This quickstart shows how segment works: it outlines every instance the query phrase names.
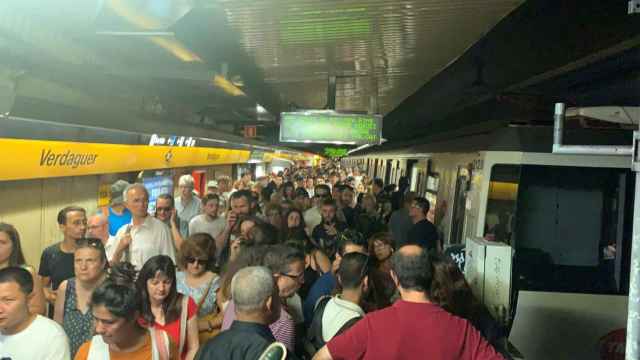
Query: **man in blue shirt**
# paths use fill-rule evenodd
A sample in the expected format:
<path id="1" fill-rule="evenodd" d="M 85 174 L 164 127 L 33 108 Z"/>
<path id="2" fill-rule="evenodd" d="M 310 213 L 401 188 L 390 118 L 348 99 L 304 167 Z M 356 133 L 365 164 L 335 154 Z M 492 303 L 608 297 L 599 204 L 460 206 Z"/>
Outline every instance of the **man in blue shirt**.
<path id="1" fill-rule="evenodd" d="M 125 207 L 123 197 L 123 192 L 130 184 L 124 180 L 118 180 L 111 185 L 111 196 L 110 205 L 108 208 L 108 212 L 104 215 L 108 216 L 109 230 L 109 234 L 114 237 L 120 227 L 131 222 L 131 212 Z"/>

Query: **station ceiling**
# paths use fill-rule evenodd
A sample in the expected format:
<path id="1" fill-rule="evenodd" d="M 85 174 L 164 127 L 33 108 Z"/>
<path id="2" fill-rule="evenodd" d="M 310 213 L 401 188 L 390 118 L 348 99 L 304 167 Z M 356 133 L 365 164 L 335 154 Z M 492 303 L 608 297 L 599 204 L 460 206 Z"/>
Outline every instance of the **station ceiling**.
<path id="1" fill-rule="evenodd" d="M 347 111 L 387 113 L 461 54 L 522 2 L 518 0 L 329 1 L 325 0 L 284 1 L 203 0 L 99 0 L 42 2 L 38 0 L 4 0 L 0 6 L 0 45 L 2 70 L 18 84 L 12 114 L 29 117 L 53 117 L 64 122 L 90 117 L 96 122 L 122 127 L 141 121 L 119 121 L 114 118 L 141 118 L 237 131 L 240 125 L 251 123 L 275 128 L 280 111 L 294 109 L 322 109 L 327 103 L 328 78 L 336 76 L 336 109 Z M 257 103 L 269 111 L 269 115 L 256 110 Z"/>
<path id="2" fill-rule="evenodd" d="M 343 111 L 372 111 L 385 115 L 465 51 L 503 18 L 521 4 L 523 0 L 415 0 L 408 1 L 374 0 L 306 0 L 292 1 L 270 0 L 263 1 L 221 0 L 218 4 L 223 8 L 230 25 L 239 35 L 242 46 L 264 72 L 266 82 L 274 87 L 286 104 L 305 109 L 323 109 L 327 104 L 328 77 L 336 76 L 336 109 Z"/>
<path id="3" fill-rule="evenodd" d="M 384 136 L 393 142 L 424 136 L 432 132 L 460 128 L 481 120 L 495 120 L 496 99 L 509 92 L 509 101 L 532 106 L 527 90 L 567 92 L 577 81 L 566 78 L 560 90 L 548 82 L 549 74 L 571 63 L 619 47 L 615 55 L 638 46 L 638 17 L 628 17 L 623 7 L 596 0 L 562 3 L 549 0 L 296 0 L 57 0 L 2 0 L 0 7 L 0 90 L 10 88 L 16 93 L 10 111 L 17 116 L 149 132 L 161 131 L 201 135 L 219 131 L 239 134 L 244 125 L 258 125 L 258 135 L 268 142 L 276 142 L 279 112 L 297 109 L 323 109 L 328 103 L 329 78 L 335 77 L 336 110 L 384 114 Z M 6 98 L 0 95 L 0 112 Z"/>

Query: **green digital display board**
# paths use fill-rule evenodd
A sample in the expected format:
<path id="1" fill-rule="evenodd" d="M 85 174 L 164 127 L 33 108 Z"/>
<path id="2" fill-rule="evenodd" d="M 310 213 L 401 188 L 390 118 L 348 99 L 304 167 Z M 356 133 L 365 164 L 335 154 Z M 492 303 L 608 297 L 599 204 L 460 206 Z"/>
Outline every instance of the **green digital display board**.
<path id="1" fill-rule="evenodd" d="M 343 114 L 330 111 L 318 111 L 314 112 L 297 112 L 281 113 L 280 132 L 280 142 L 314 143 L 349 144 L 352 145 L 379 144 L 381 140 L 382 122 L 382 115 Z"/>
<path id="2" fill-rule="evenodd" d="M 318 9 L 303 7 L 295 4 L 284 13 L 279 25 L 280 43 L 286 45 L 309 44 L 320 43 L 328 41 L 362 39 L 367 39 L 373 28 L 372 21 L 373 15 L 371 15 L 366 7 L 357 7 L 341 6 Z"/>
<path id="3" fill-rule="evenodd" d="M 348 153 L 348 148 L 327 147 L 325 147 L 323 151 L 324 155 L 330 158 L 336 158 L 345 157 Z"/>

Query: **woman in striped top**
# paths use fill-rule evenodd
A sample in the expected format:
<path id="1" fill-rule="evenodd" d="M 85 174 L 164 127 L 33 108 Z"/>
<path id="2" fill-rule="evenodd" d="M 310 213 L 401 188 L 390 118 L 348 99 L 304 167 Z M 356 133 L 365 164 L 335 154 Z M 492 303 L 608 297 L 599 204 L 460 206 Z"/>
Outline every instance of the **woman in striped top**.
<path id="1" fill-rule="evenodd" d="M 295 248 L 284 245 L 275 245 L 267 247 L 262 260 L 263 265 L 269 268 L 273 273 L 279 289 L 279 294 L 282 300 L 282 308 L 280 318 L 269 326 L 276 340 L 284 344 L 290 351 L 294 351 L 295 341 L 295 324 L 290 312 L 285 305 L 285 300 L 293 296 L 298 290 L 304 281 L 305 258 L 303 253 Z M 232 302 L 225 308 L 222 330 L 227 330 L 235 319 L 235 310 Z"/>

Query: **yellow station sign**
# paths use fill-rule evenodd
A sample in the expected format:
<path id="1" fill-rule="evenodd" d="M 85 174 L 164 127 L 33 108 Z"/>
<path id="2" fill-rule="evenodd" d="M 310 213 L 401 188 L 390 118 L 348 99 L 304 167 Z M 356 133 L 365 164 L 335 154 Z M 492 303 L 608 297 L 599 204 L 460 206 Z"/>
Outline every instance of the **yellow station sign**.
<path id="1" fill-rule="evenodd" d="M 215 148 L 131 145 L 30 140 L 0 138 L 0 149 L 3 155 L 0 159 L 0 180 L 12 180 L 113 173 L 137 171 L 143 170 L 244 163 L 248 161 L 251 151 Z"/>

